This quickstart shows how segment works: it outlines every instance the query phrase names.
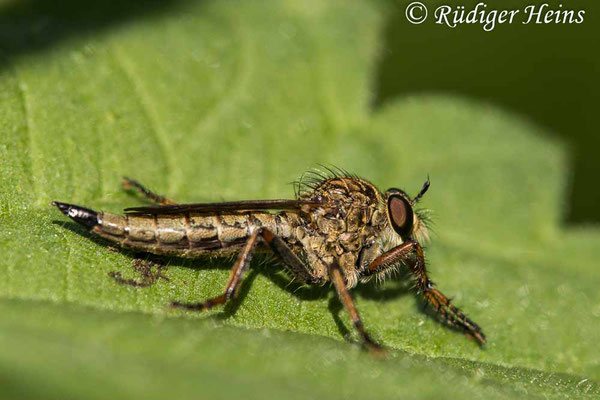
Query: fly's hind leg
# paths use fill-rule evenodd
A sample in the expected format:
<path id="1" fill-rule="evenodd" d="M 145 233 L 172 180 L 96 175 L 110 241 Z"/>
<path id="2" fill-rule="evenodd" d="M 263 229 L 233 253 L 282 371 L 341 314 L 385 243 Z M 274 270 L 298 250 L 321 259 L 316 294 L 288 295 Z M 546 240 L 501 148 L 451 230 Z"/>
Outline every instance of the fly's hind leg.
<path id="1" fill-rule="evenodd" d="M 182 308 L 190 310 L 209 310 L 216 305 L 221 305 L 236 295 L 244 274 L 247 270 L 250 264 L 251 257 L 258 240 L 259 231 L 257 230 L 252 234 L 239 254 L 237 259 L 231 271 L 230 277 L 226 285 L 224 293 L 221 295 L 199 303 L 188 303 L 172 302 L 170 307 Z"/>
<path id="2" fill-rule="evenodd" d="M 290 249 L 281 238 L 277 237 L 269 230 L 264 227 L 255 231 L 249 238 L 244 247 L 239 254 L 234 266 L 232 267 L 230 277 L 227 283 L 223 294 L 199 303 L 188 303 L 172 302 L 170 306 L 192 310 L 209 310 L 214 306 L 223 304 L 232 298 L 236 295 L 245 273 L 249 267 L 251 257 L 259 238 L 262 238 L 290 269 L 295 275 L 302 279 L 307 283 L 312 284 L 319 283 L 323 280 L 314 275 L 305 265 Z"/>
<path id="3" fill-rule="evenodd" d="M 161 205 L 177 204 L 177 203 L 163 196 L 157 194 L 149 190 L 136 180 L 126 177 L 122 177 L 121 184 L 124 189 L 128 191 L 135 191 L 141 196 L 146 198 L 152 202 Z"/>
<path id="4" fill-rule="evenodd" d="M 484 334 L 479 326 L 467 317 L 463 312 L 453 305 L 445 295 L 435 288 L 433 283 L 429 278 L 427 274 L 422 246 L 417 242 L 412 240 L 400 245 L 384 253 L 371 262 L 369 266 L 362 276 L 366 276 L 381 273 L 391 268 L 396 268 L 400 264 L 408 267 L 414 276 L 417 288 L 423 295 L 427 303 L 431 305 L 444 321 L 453 326 L 460 328 L 469 336 L 474 338 L 481 344 L 485 343 L 486 339 Z"/>

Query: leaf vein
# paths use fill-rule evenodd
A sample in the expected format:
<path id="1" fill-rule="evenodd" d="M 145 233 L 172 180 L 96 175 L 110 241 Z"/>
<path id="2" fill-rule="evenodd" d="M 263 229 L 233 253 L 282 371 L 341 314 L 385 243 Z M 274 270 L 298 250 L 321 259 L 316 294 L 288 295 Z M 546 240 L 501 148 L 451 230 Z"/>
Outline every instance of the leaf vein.
<path id="1" fill-rule="evenodd" d="M 236 72 L 233 74 L 235 78 L 228 90 L 221 96 L 221 100 L 216 102 L 204 115 L 195 126 L 194 132 L 198 133 L 209 130 L 215 127 L 219 119 L 233 109 L 238 102 L 242 99 L 254 71 L 254 44 L 251 31 L 245 31 L 242 27 L 243 21 L 237 21 L 232 25 L 240 43 L 240 59 L 237 65 Z"/>
<path id="2" fill-rule="evenodd" d="M 165 159 L 166 173 L 169 189 L 169 193 L 174 193 L 177 182 L 175 182 L 176 172 L 176 153 L 170 142 L 168 137 L 155 117 L 157 114 L 156 109 L 150 95 L 146 91 L 142 82 L 138 77 L 130 60 L 120 48 L 116 45 L 112 47 L 113 57 L 118 67 L 123 73 L 125 77 L 131 84 L 141 107 L 147 119 L 150 124 L 151 130 L 155 137 L 159 146 L 160 151 Z"/>

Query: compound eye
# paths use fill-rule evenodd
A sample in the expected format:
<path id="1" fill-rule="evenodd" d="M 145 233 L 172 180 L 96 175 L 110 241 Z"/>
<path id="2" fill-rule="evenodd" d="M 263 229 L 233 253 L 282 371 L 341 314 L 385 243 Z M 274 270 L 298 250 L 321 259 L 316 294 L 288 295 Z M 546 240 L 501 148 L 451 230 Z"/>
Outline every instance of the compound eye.
<path id="1" fill-rule="evenodd" d="M 411 205 L 404 197 L 397 195 L 391 195 L 388 200 L 388 211 L 391 223 L 395 231 L 403 237 L 410 235 L 413 225 L 413 213 Z"/>

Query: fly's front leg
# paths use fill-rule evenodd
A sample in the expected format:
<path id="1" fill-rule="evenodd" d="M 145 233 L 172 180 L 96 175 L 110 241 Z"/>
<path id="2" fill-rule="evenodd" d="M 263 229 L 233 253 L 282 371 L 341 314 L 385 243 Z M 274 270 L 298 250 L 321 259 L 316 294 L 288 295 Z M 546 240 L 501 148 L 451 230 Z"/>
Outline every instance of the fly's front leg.
<path id="1" fill-rule="evenodd" d="M 334 264 L 329 267 L 330 279 L 335 287 L 339 298 L 348 311 L 355 327 L 359 333 L 365 346 L 369 348 L 369 350 L 379 352 L 384 349 L 370 337 L 364 328 L 364 326 L 348 289 L 344 281 L 341 269 L 338 264 Z"/>
<path id="2" fill-rule="evenodd" d="M 363 274 L 365 276 L 380 273 L 390 268 L 395 268 L 400 264 L 409 267 L 415 278 L 418 290 L 423 294 L 427 302 L 440 314 L 441 318 L 449 324 L 463 329 L 466 334 L 474 338 L 481 344 L 485 343 L 486 339 L 480 327 L 463 314 L 460 310 L 453 305 L 447 297 L 435 288 L 433 283 L 427 275 L 422 246 L 418 242 L 411 240 L 400 245 L 386 252 L 375 259 Z"/>
<path id="3" fill-rule="evenodd" d="M 126 190 L 134 190 L 140 195 L 144 197 L 157 204 L 162 205 L 177 204 L 177 203 L 163 196 L 157 194 L 145 188 L 142 184 L 135 180 L 127 177 L 123 177 L 121 181 L 122 187 Z"/>

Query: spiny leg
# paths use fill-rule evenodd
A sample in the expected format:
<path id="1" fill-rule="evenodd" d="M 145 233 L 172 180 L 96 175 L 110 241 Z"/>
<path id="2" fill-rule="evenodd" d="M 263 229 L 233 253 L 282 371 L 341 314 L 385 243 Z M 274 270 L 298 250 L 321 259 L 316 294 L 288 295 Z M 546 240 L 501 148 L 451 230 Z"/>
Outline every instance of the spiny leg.
<path id="1" fill-rule="evenodd" d="M 423 251 L 421 245 L 417 242 L 413 240 L 404 243 L 386 252 L 375 259 L 369 266 L 363 275 L 366 276 L 383 272 L 388 269 L 395 268 L 400 264 L 407 266 L 415 277 L 417 288 L 424 296 L 426 300 L 440 315 L 443 320 L 449 324 L 460 328 L 469 336 L 473 337 L 481 344 L 485 343 L 486 339 L 480 327 L 455 307 L 445 295 L 433 287 L 434 285 L 427 275 Z"/>
<path id="2" fill-rule="evenodd" d="M 252 253 L 257 243 L 260 232 L 258 229 L 249 238 L 241 252 L 239 254 L 234 266 L 232 267 L 230 277 L 227 283 L 223 294 L 217 297 L 212 298 L 200 303 L 189 303 L 171 302 L 172 307 L 184 308 L 190 310 L 209 310 L 216 305 L 221 305 L 236 295 L 244 274 L 249 266 Z"/>
<path id="3" fill-rule="evenodd" d="M 200 303 L 185 303 L 173 302 L 170 306 L 194 310 L 208 310 L 214 306 L 222 304 L 236 295 L 238 289 L 243 277 L 243 275 L 250 265 L 250 258 L 260 236 L 282 260 L 290 269 L 294 274 L 310 284 L 321 283 L 322 280 L 315 276 L 308 268 L 291 250 L 282 239 L 276 236 L 269 229 L 263 228 L 253 232 L 240 253 L 232 269 L 229 280 L 222 295 Z"/>
<path id="4" fill-rule="evenodd" d="M 157 194 L 145 188 L 142 184 L 135 180 L 127 177 L 123 177 L 121 181 L 122 187 L 126 190 L 134 190 L 140 195 L 150 200 L 151 201 L 160 205 L 177 204 L 177 203 L 163 196 Z"/>
<path id="5" fill-rule="evenodd" d="M 366 331 L 351 295 L 344 281 L 341 269 L 338 264 L 332 264 L 329 268 L 330 279 L 335 286 L 339 299 L 348 311 L 355 327 L 361 336 L 363 343 L 369 350 L 378 352 L 383 350 L 381 346 L 372 339 Z"/>
<path id="6" fill-rule="evenodd" d="M 308 266 L 295 254 L 292 251 L 286 243 L 279 237 L 275 235 L 268 229 L 262 229 L 261 234 L 263 239 L 271 248 L 274 253 L 279 256 L 285 265 L 289 268 L 293 275 L 300 278 L 304 282 L 308 284 L 321 284 L 325 281 L 322 277 L 316 276 Z"/>

